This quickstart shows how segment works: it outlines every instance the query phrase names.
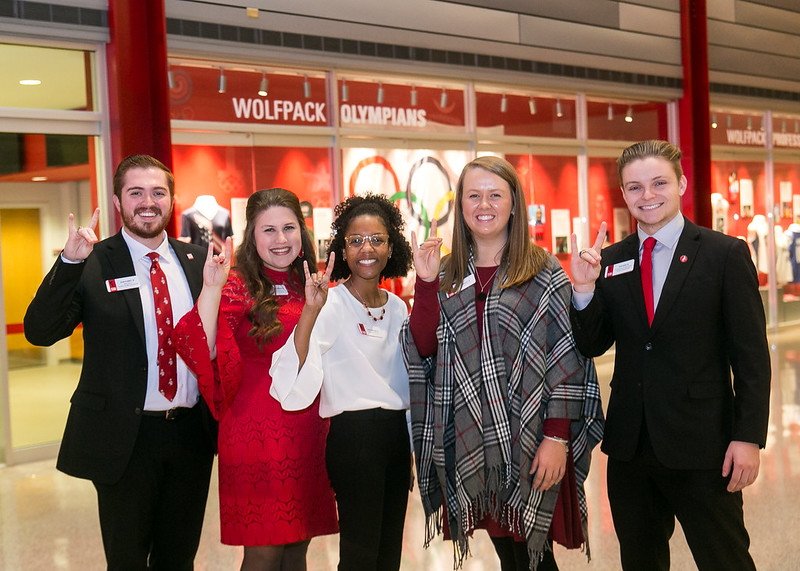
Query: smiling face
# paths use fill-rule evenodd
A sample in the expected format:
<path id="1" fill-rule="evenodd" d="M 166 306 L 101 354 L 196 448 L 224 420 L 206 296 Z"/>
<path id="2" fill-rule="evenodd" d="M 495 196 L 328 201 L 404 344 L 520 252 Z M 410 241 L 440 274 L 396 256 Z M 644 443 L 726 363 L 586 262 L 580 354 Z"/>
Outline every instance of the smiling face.
<path id="1" fill-rule="evenodd" d="M 169 221 L 172 212 L 173 204 L 168 187 L 167 178 L 165 172 L 155 167 L 145 168 L 134 167 L 127 170 L 119 197 L 115 195 L 111 198 L 119 212 L 125 229 L 138 241 L 153 249 L 159 246 L 163 239 L 163 232 Z"/>
<path id="2" fill-rule="evenodd" d="M 292 262 L 298 257 L 302 249 L 301 232 L 299 223 L 293 211 L 283 206 L 272 206 L 259 213 L 254 220 L 254 239 L 259 257 L 265 266 L 275 271 L 287 271 Z"/>
<path id="3" fill-rule="evenodd" d="M 343 258 L 347 263 L 353 277 L 366 280 L 378 280 L 391 255 L 392 247 L 388 242 L 376 246 L 368 239 L 363 240 L 361 246 L 349 245 L 350 237 L 357 235 L 366 237 L 378 234 L 388 239 L 388 230 L 379 216 L 368 214 L 363 214 L 352 219 L 345 231 L 345 247 L 343 251 Z"/>
<path id="4" fill-rule="evenodd" d="M 680 209 L 680 198 L 687 189 L 687 180 L 685 176 L 678 177 L 671 163 L 664 158 L 650 156 L 629 162 L 622 170 L 622 193 L 629 210 L 645 233 L 652 235 L 675 217 Z"/>
<path id="5" fill-rule="evenodd" d="M 461 207 L 465 223 L 471 232 L 474 240 L 478 242 L 486 240 L 506 239 L 508 234 L 508 224 L 513 207 L 512 193 L 509 184 L 499 176 L 480 167 L 472 167 L 464 174 L 461 201 Z"/>

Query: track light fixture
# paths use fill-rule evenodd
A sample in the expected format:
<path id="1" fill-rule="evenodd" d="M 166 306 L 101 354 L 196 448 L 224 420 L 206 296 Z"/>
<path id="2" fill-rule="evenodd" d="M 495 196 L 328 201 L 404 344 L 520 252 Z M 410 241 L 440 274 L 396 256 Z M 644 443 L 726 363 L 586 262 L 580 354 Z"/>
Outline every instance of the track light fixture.
<path id="1" fill-rule="evenodd" d="M 379 82 L 377 92 L 377 103 L 379 104 L 383 104 L 384 100 L 384 89 L 382 83 L 383 82 Z"/>
<path id="2" fill-rule="evenodd" d="M 303 89 L 303 96 L 307 99 L 311 97 L 311 88 L 310 83 L 308 79 L 308 75 L 304 76 Z"/>
<path id="3" fill-rule="evenodd" d="M 508 101 L 505 92 L 502 96 L 500 104 L 500 109 L 501 113 L 506 113 L 508 108 Z"/>
<path id="4" fill-rule="evenodd" d="M 731 115 L 728 115 L 726 118 L 726 125 L 728 129 L 731 129 L 732 127 L 732 119 Z"/>
<path id="5" fill-rule="evenodd" d="M 626 122 L 631 123 L 633 120 L 633 112 L 632 105 L 629 105 L 626 112 L 625 119 Z"/>
<path id="6" fill-rule="evenodd" d="M 415 108 L 418 104 L 418 94 L 416 89 L 414 85 L 411 86 L 410 99 L 410 105 Z"/>
<path id="7" fill-rule="evenodd" d="M 607 113 L 607 117 L 608 121 L 612 121 L 614 118 L 614 112 L 612 103 L 608 103 Z"/>
<path id="8" fill-rule="evenodd" d="M 169 89 L 173 89 L 175 85 L 174 84 L 174 80 L 173 73 L 170 66 L 167 73 L 168 87 Z"/>
<path id="9" fill-rule="evenodd" d="M 556 102 L 556 115 L 558 118 L 562 118 L 563 116 L 562 103 L 561 105 L 560 97 Z"/>
<path id="10" fill-rule="evenodd" d="M 747 121 L 747 131 L 752 130 L 752 118 L 748 116 Z"/>
<path id="11" fill-rule="evenodd" d="M 445 88 L 443 86 L 440 101 L 440 107 L 446 107 L 448 102 L 448 96 Z"/>
<path id="12" fill-rule="evenodd" d="M 225 74 L 224 76 L 224 71 L 222 67 L 220 67 L 220 74 L 218 84 L 218 93 L 223 94 L 226 92 L 226 88 L 227 82 Z"/>
<path id="13" fill-rule="evenodd" d="M 342 79 L 341 98 L 342 102 L 347 102 L 349 99 L 349 88 L 347 84 L 345 79 Z"/>
<path id="14" fill-rule="evenodd" d="M 266 97 L 268 94 L 268 80 L 265 75 L 265 72 L 262 71 L 262 76 L 259 87 L 258 94 L 259 96 Z"/>
<path id="15" fill-rule="evenodd" d="M 531 115 L 535 115 L 537 111 L 536 104 L 534 97 L 530 97 L 529 100 L 529 111 Z"/>
<path id="16" fill-rule="evenodd" d="M 713 113 L 712 116 L 711 121 L 711 125 L 712 129 L 716 129 L 718 126 L 717 117 L 716 113 Z"/>

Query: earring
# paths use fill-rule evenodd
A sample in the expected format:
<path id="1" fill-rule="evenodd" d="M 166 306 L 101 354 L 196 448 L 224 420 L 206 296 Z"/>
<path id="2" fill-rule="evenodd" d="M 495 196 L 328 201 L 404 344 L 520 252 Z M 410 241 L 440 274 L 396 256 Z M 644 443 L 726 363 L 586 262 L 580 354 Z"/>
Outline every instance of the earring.
<path id="1" fill-rule="evenodd" d="M 298 258 L 303 259 L 304 257 L 304 251 L 302 247 L 298 255 Z"/>

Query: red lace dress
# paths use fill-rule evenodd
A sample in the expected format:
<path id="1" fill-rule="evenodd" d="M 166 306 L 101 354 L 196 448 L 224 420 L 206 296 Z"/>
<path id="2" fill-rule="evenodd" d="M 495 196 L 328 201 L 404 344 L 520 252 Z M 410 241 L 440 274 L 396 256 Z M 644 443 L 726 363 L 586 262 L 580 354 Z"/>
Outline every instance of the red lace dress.
<path id="1" fill-rule="evenodd" d="M 223 544 L 252 546 L 285 544 L 339 531 L 334 496 L 326 472 L 324 454 L 329 422 L 319 416 L 318 400 L 304 411 L 286 412 L 269 393 L 271 382 L 269 372 L 273 352 L 282 346 L 297 323 L 304 303 L 302 291 L 287 283 L 287 274 L 265 270 L 279 291 L 286 291 L 289 295 L 277 295 L 280 304 L 278 316 L 284 330 L 260 349 L 248 333 L 251 327 L 247 314 L 253 302 L 241 278 L 232 271 L 222 293 L 216 342 L 217 358 L 211 362 L 206 339 L 196 306 L 180 320 L 172 335 L 180 355 L 197 376 L 200 391 L 219 422 L 218 457 L 221 540 Z"/>

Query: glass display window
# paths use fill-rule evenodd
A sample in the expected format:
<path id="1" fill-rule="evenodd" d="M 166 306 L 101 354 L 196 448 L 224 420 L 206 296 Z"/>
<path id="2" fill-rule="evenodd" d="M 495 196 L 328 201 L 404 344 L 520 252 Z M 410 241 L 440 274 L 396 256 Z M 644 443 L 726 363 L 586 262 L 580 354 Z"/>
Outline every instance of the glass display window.
<path id="1" fill-rule="evenodd" d="M 174 63 L 169 66 L 171 118 L 179 120 L 248 123 L 268 125 L 319 126 L 332 126 L 332 119 L 327 101 L 326 79 L 323 74 L 289 70 L 267 71 L 239 66 L 212 65 L 205 63 Z"/>
<path id="2" fill-rule="evenodd" d="M 464 89 L 451 86 L 437 86 L 407 82 L 342 77 L 338 79 L 339 101 L 339 123 L 342 128 L 395 130 L 404 131 L 459 133 L 466 133 L 465 93 Z"/>
<path id="3" fill-rule="evenodd" d="M 587 131 L 589 139 L 629 141 L 639 141 L 653 139 L 667 140 L 668 136 L 667 104 L 659 102 L 641 102 L 635 103 L 608 101 L 587 100 Z"/>
<path id="4" fill-rule="evenodd" d="M 0 107 L 90 111 L 94 111 L 95 105 L 91 87 L 93 53 L 87 51 L 57 48 L 0 43 L 0 59 L 4 71 L 0 75 Z"/>
<path id="5" fill-rule="evenodd" d="M 331 171 L 331 152 L 330 148 L 304 147 L 264 147 L 197 145 L 173 145 L 173 171 L 175 175 L 175 215 L 180 221 L 180 234 L 182 239 L 203 245 L 213 240 L 217 246 L 229 235 L 234 236 L 234 244 L 239 244 L 246 223 L 245 210 L 248 197 L 257 190 L 278 187 L 292 191 L 298 196 L 308 225 L 312 232 L 320 227 L 329 230 L 331 209 L 333 198 L 333 181 Z M 198 230 L 197 226 L 203 226 L 205 230 Z"/>
<path id="6" fill-rule="evenodd" d="M 588 174 L 589 238 L 587 243 L 591 244 L 599 229 L 602 222 L 606 222 L 607 228 L 605 245 L 620 241 L 636 229 L 635 222 L 631 216 L 624 200 L 620 185 L 616 158 L 589 158 Z"/>
<path id="7" fill-rule="evenodd" d="M 517 136 L 563 138 L 575 138 L 577 133 L 576 112 L 576 103 L 574 97 L 558 97 L 508 93 L 495 91 L 484 91 L 479 88 L 475 92 L 477 116 L 477 135 L 482 138 L 489 138 L 505 136 Z"/>

